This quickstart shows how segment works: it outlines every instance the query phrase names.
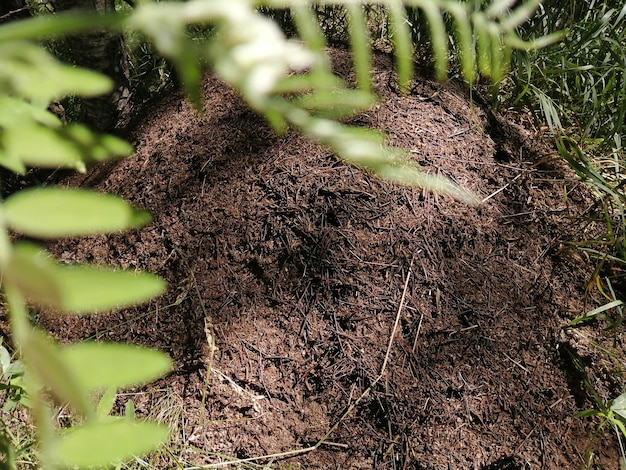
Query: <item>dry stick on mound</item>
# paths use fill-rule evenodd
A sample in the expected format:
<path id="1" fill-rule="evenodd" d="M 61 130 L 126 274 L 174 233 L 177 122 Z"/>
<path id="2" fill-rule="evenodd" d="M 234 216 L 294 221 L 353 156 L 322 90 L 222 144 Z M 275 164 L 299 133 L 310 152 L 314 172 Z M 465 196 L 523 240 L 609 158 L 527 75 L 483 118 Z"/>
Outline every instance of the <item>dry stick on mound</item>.
<path id="1" fill-rule="evenodd" d="M 391 332 L 384 360 L 379 374 L 367 389 L 354 401 L 337 421 L 324 435 L 316 444 L 307 448 L 249 458 L 217 463 L 199 467 L 188 467 L 184 470 L 198 470 L 212 468 L 221 468 L 229 466 L 255 462 L 261 460 L 271 460 L 288 458 L 314 451 L 324 444 L 339 447 L 348 447 L 343 444 L 325 442 L 338 427 L 352 412 L 356 407 L 370 392 L 383 377 L 387 367 L 393 343 L 398 327 L 405 300 L 409 282 L 412 274 L 413 261 L 412 259 L 404 284 L 403 291 L 397 311 L 394 324 Z"/>

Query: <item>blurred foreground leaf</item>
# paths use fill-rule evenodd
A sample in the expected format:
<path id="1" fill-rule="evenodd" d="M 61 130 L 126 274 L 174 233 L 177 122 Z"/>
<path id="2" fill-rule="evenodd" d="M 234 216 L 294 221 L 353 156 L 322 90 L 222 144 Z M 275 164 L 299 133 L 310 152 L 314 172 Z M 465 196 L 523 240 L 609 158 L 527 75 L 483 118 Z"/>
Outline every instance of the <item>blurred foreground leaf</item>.
<path id="1" fill-rule="evenodd" d="M 59 265 L 56 271 L 56 277 L 62 293 L 63 302 L 60 308 L 64 311 L 71 314 L 94 313 L 112 310 L 142 303 L 149 300 L 162 293 L 165 289 L 165 282 L 157 276 L 146 273 L 127 271 L 118 271 L 108 268 L 86 265 L 79 265 L 67 267 Z"/>
<path id="2" fill-rule="evenodd" d="M 37 330 L 30 330 L 23 336 L 21 345 L 23 356 L 30 370 L 41 384 L 45 384 L 56 398 L 71 405 L 77 411 L 85 416 L 92 414 L 85 389 L 81 387 L 74 373 L 60 353 L 59 347 L 42 332 Z"/>
<path id="3" fill-rule="evenodd" d="M 171 370 L 171 360 L 167 355 L 159 351 L 142 348 L 126 344 L 83 342 L 64 347 L 61 353 L 64 360 L 69 364 L 81 385 L 87 390 L 93 390 L 109 388 L 122 389 L 145 384 L 162 376 Z"/>
<path id="4" fill-rule="evenodd" d="M 90 265 L 77 265 L 69 266 L 57 263 L 43 250 L 29 243 L 16 244 L 10 263 L 5 270 L 6 279 L 18 288 L 25 298 L 39 305 L 74 314 L 94 313 L 116 309 L 144 302 L 162 293 L 165 288 L 165 282 L 156 276 L 147 273 L 118 270 Z"/>
<path id="5" fill-rule="evenodd" d="M 8 94 L 25 98 L 45 108 L 52 100 L 64 98 L 69 95 L 86 96 L 94 96 L 106 93 L 111 90 L 113 83 L 109 78 L 95 72 L 66 65 L 58 61 L 54 56 L 38 45 L 23 41 L 4 43 L 0 49 L 0 88 Z"/>
<path id="6" fill-rule="evenodd" d="M 150 221 L 150 215 L 145 211 L 137 209 L 122 199 L 112 195 L 77 189 L 49 188 L 36 188 L 22 191 L 9 197 L 4 204 L 5 217 L 10 228 L 32 237 L 49 238 L 110 233 L 138 227 Z"/>
<path id="7" fill-rule="evenodd" d="M 54 458 L 58 463 L 68 467 L 90 468 L 95 467 L 107 467 L 112 463 L 123 461 L 152 450 L 168 440 L 168 430 L 166 426 L 153 423 L 120 419 L 111 422 L 86 424 L 72 428 L 61 436 L 56 444 Z"/>

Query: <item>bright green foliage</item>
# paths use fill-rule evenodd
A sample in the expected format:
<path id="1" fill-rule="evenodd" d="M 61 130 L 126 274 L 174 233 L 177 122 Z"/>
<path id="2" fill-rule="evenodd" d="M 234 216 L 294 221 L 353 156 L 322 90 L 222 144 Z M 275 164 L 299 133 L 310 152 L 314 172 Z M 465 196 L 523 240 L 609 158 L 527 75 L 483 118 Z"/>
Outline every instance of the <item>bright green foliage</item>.
<path id="1" fill-rule="evenodd" d="M 600 423 L 598 427 L 598 433 L 604 427 L 609 426 L 614 432 L 617 439 L 620 444 L 620 469 L 626 468 L 626 458 L 623 451 L 622 439 L 626 437 L 626 394 L 623 394 L 616 398 L 610 406 L 606 405 L 602 402 L 598 402 L 600 409 L 582 411 L 584 412 L 577 413 L 577 417 L 585 417 L 594 416 L 600 419 Z"/>
<path id="2" fill-rule="evenodd" d="M 111 195 L 97 193 L 90 191 L 75 189 L 47 188 L 37 188 L 22 191 L 8 198 L 4 205 L 4 217 L 9 228 L 29 236 L 39 238 L 51 238 L 88 235 L 102 233 L 111 233 L 141 226 L 150 221 L 150 215 L 145 211 L 136 209 L 122 199 Z"/>
<path id="3" fill-rule="evenodd" d="M 146 384 L 166 374 L 171 368 L 171 361 L 169 357 L 160 352 L 136 347 L 131 345 L 107 343 L 81 343 L 64 347 L 60 355 L 63 359 L 74 372 L 80 385 L 86 390 L 113 389 L 127 388 Z"/>
<path id="4" fill-rule="evenodd" d="M 624 304 L 624 302 L 620 300 L 615 300 L 594 309 L 574 319 L 567 324 L 568 327 L 574 326 L 592 319 L 599 318 L 610 320 L 605 313 L 606 312 L 619 307 L 620 311 Z"/>
<path id="5" fill-rule="evenodd" d="M 186 89 L 192 98 L 198 97 L 200 73 L 191 69 L 192 64 L 208 60 L 217 74 L 237 89 L 252 108 L 264 114 L 278 131 L 292 126 L 329 146 L 342 159 L 393 182 L 420 186 L 435 191 L 450 194 L 467 202 L 477 202 L 476 198 L 445 178 L 432 178 L 422 174 L 403 150 L 386 147 L 383 139 L 336 122 L 327 122 L 326 117 L 338 118 L 349 114 L 350 105 L 360 108 L 373 100 L 365 95 L 370 87 L 366 86 L 359 95 L 347 90 L 347 85 L 332 75 L 328 58 L 324 50 L 325 40 L 309 5 L 298 1 L 262 1 L 259 5 L 270 7 L 291 8 L 298 32 L 306 44 L 286 39 L 276 24 L 259 13 L 254 6 L 243 0 L 192 0 L 182 4 L 142 3 L 128 19 L 128 27 L 142 32 L 153 40 L 160 52 L 178 65 Z M 511 13 L 502 1 L 494 2 L 490 9 L 474 11 L 459 2 L 440 0 L 410 0 L 404 4 L 424 10 L 430 24 L 438 74 L 444 77 L 448 59 L 448 33 L 442 20 L 442 13 L 448 12 L 454 19 L 462 46 L 462 68 L 468 81 L 473 82 L 477 71 L 497 79 L 505 72 L 511 47 L 533 48 L 534 43 L 524 43 L 514 31 L 538 5 L 536 0 L 527 1 Z M 372 2 L 387 9 L 395 34 L 393 38 L 401 87 L 406 88 L 412 74 L 412 46 L 406 24 L 406 11 L 402 3 L 391 0 Z M 201 47 L 184 33 L 184 24 L 214 24 L 217 28 L 205 48 Z M 333 1 L 351 8 L 352 34 L 368 29 L 365 25 L 354 23 L 365 21 L 365 17 L 354 12 L 362 3 L 355 1 Z M 364 47 L 355 58 L 360 85 L 364 86 L 367 70 L 369 49 Z M 293 80 L 289 73 L 309 68 L 308 79 Z M 478 56 L 486 59 L 481 63 L 474 60 L 473 37 L 478 38 Z M 282 96 L 286 89 L 298 96 Z M 364 41 L 361 37 L 355 36 L 351 42 Z M 341 104 L 336 109 L 332 97 Z"/>
<path id="6" fill-rule="evenodd" d="M 626 394 L 622 394 L 617 398 L 613 401 L 613 403 L 611 407 L 611 410 L 622 417 L 622 418 L 626 419 Z M 626 437 L 626 433 L 624 433 L 625 435 Z"/>
<path id="7" fill-rule="evenodd" d="M 410 161 L 408 154 L 398 149 L 387 148 L 379 139 L 361 138 L 346 125 L 326 126 L 324 119 L 342 117 L 372 102 L 373 98 L 366 95 L 371 87 L 366 85 L 369 48 L 359 47 L 355 62 L 362 92 L 356 94 L 348 90 L 346 84 L 332 77 L 329 61 L 324 50 L 325 39 L 308 4 L 297 1 L 264 1 L 255 6 L 245 0 L 191 0 L 184 3 L 142 3 L 126 18 L 103 17 L 103 22 L 142 33 L 153 41 L 156 48 L 176 65 L 188 95 L 200 106 L 199 84 L 202 76 L 199 64 L 208 61 L 215 72 L 238 90 L 251 107 L 264 114 L 277 130 L 283 130 L 290 125 L 330 146 L 341 159 L 398 183 L 415 185 L 450 194 L 472 203 L 476 200 L 447 180 L 424 177 Z M 444 20 L 445 15 L 452 19 L 458 40 L 463 74 L 468 82 L 474 82 L 477 71 L 498 80 L 506 70 L 511 47 L 530 49 L 534 43 L 524 43 L 514 31 L 538 5 L 538 0 L 529 0 L 510 12 L 508 1 L 497 0 L 483 10 L 451 0 L 408 0 L 405 5 L 422 10 L 430 27 L 437 75 L 444 77 L 448 62 L 448 33 Z M 400 87 L 406 90 L 412 74 L 412 47 L 404 4 L 393 0 L 371 1 L 386 9 L 392 27 Z M 23 39 L 34 33 L 34 24 L 38 24 L 45 36 L 55 35 L 65 32 L 83 29 L 77 17 L 60 16 L 45 23 L 39 20 L 9 25 L 9 32 L 16 38 Z M 290 8 L 296 21 L 298 31 L 305 44 L 286 38 L 275 23 L 258 12 L 256 6 Z M 350 12 L 352 43 L 366 43 L 360 35 L 367 29 L 365 16 L 356 11 L 362 8 L 360 1 L 337 1 L 331 3 L 346 5 Z M 300 96 L 285 96 L 280 93 L 286 88 L 282 81 L 291 73 L 311 67 L 311 81 L 301 81 L 298 89 L 290 82 L 291 92 Z M 186 30 L 189 25 L 214 25 L 214 32 L 206 44 L 199 43 L 191 38 Z M 349 147 L 360 151 L 343 152 L 349 146 L 336 144 L 348 135 L 353 144 L 357 138 L 360 145 Z M 70 152 L 60 152 L 70 159 L 64 165 L 81 169 Z M 10 152 L 7 165 L 15 169 L 16 152 Z M 335 135 L 325 133 L 322 139 L 316 130 L 324 126 Z M 0 32 L 0 42 L 9 40 L 12 35 Z M 93 17 L 85 16 L 85 25 L 94 21 Z M 30 161 L 43 164 L 36 154 Z M 341 103 L 338 109 L 330 97 Z M 337 85 L 327 86 L 333 80 Z M 394 156 L 390 165 L 389 154 Z"/>
<path id="8" fill-rule="evenodd" d="M 603 168 L 572 139 L 560 136 L 556 141 L 557 148 L 560 154 L 582 180 L 592 188 L 598 201 L 597 210 L 592 216 L 605 225 L 606 231 L 597 238 L 577 242 L 576 246 L 598 260 L 598 265 L 593 277 L 597 276 L 605 262 L 618 266 L 626 267 L 626 194 L 623 189 L 623 181 L 624 163 L 619 156 L 623 151 L 616 151 L 615 159 L 608 159 L 612 163 Z M 615 299 L 615 295 L 607 295 L 598 283 L 601 293 L 610 301 Z M 612 289 L 610 285 L 611 280 L 607 278 L 608 289 Z"/>
<path id="9" fill-rule="evenodd" d="M 50 259 L 47 253 L 34 245 L 26 243 L 20 243 L 14 247 L 3 267 L 3 273 L 7 283 L 19 292 L 21 296 L 42 305 L 53 305 L 58 306 L 62 304 L 62 296 L 57 282 L 54 278 L 54 261 Z"/>
<path id="10" fill-rule="evenodd" d="M 580 417 L 593 416 L 600 418 L 600 423 L 597 430 L 599 431 L 606 426 L 610 426 L 615 433 L 617 439 L 620 444 L 620 469 L 626 467 L 626 458 L 624 454 L 622 443 L 622 439 L 626 437 L 626 393 L 621 395 L 614 400 L 610 406 L 601 401 L 594 390 L 592 394 L 594 397 L 599 409 L 582 411 L 576 415 Z"/>
<path id="11" fill-rule="evenodd" d="M 96 408 L 96 415 L 97 419 L 101 421 L 105 421 L 110 418 L 115 419 L 114 417 L 109 416 L 113 409 L 117 396 L 117 392 L 115 387 L 108 387 L 105 391 L 100 399 Z"/>
<path id="12" fill-rule="evenodd" d="M 0 97 L 0 165 L 19 173 L 24 173 L 27 166 L 51 167 L 64 167 L 84 171 L 85 162 L 129 155 L 133 148 L 113 136 L 100 136 L 77 124 L 63 128 L 59 119 L 46 109 L 52 101 L 64 97 L 70 93 L 83 96 L 91 96 L 109 91 L 112 85 L 109 79 L 93 72 L 64 65 L 39 46 L 24 41 L 4 42 L 0 48 L 0 88 L 4 92 Z"/>
<path id="13" fill-rule="evenodd" d="M 2 383 L 0 383 L 0 391 L 5 392 L 5 403 L 2 409 L 4 412 L 13 410 L 19 403 L 23 404 L 27 402 L 25 387 L 23 382 L 24 368 L 23 363 L 18 360 L 13 360 L 8 350 L 2 345 L 0 345 L 0 376 L 2 379 Z"/>
<path id="14" fill-rule="evenodd" d="M 80 425 L 72 428 L 61 436 L 55 444 L 55 451 L 51 459 L 56 463 L 66 467 L 75 467 L 84 468 L 101 467 L 123 461 L 151 450 L 167 439 L 168 433 L 167 427 L 144 421 L 131 421 L 124 419 L 119 419 L 112 421 Z"/>
<path id="15" fill-rule="evenodd" d="M 20 292 L 23 297 L 38 305 L 69 313 L 94 313 L 124 307 L 148 300 L 162 293 L 165 287 L 164 282 L 151 274 L 123 271 L 98 266 L 82 265 L 69 266 L 55 262 L 46 252 L 29 243 L 19 243 L 15 245 L 11 259 L 5 268 L 5 276 Z"/>
<path id="16" fill-rule="evenodd" d="M 62 295 L 62 301 L 59 307 L 69 313 L 93 313 L 112 310 L 132 305 L 146 301 L 162 293 L 165 288 L 165 283 L 159 278 L 150 274 L 127 271 L 119 271 L 92 266 L 57 267 L 55 273 Z"/>
<path id="17" fill-rule="evenodd" d="M 23 167 L 18 169 L 23 173 L 24 166 L 35 166 L 52 168 L 62 166 L 84 172 L 85 166 L 80 153 L 68 140 L 59 139 L 56 131 L 40 125 L 26 125 L 12 129 L 3 139 L 3 149 L 6 154 L 9 169 L 17 167 L 12 162 L 18 161 Z"/>
<path id="18" fill-rule="evenodd" d="M 112 158 L 127 156 L 133 150 L 128 144 L 115 137 L 93 133 L 83 126 L 75 124 L 62 128 L 54 115 L 22 101 L 6 97 L 0 104 L 0 113 L 7 111 L 0 126 L 8 131 L 2 140 L 0 150 L 0 165 L 19 173 L 24 173 L 26 165 L 52 168 L 61 167 L 71 168 L 83 172 L 85 171 L 85 163 L 91 161 L 100 161 Z M 16 114 L 19 109 L 26 111 L 29 107 L 27 112 Z"/>
<path id="19" fill-rule="evenodd" d="M 112 81 L 104 76 L 88 70 L 76 68 L 62 64 L 42 48 L 34 44 L 23 41 L 16 41 L 3 44 L 0 50 L 0 60 L 4 66 L 0 69 L 0 88 L 4 90 L 7 95 L 28 97 L 33 104 L 40 106 L 44 109 L 52 101 L 73 94 L 84 96 L 95 96 L 108 92 L 112 87 Z"/>
<path id="20" fill-rule="evenodd" d="M 18 362 L 7 362 L 7 354 L 0 353 L 3 376 L 7 379 L 8 407 L 20 403 L 31 406 L 40 431 L 40 454 L 44 465 L 81 466 L 106 465 L 152 449 L 167 438 L 167 430 L 160 426 L 131 419 L 113 422 L 107 414 L 113 408 L 116 389 L 144 384 L 167 373 L 171 367 L 170 359 L 162 353 L 129 346 L 88 343 L 62 347 L 29 324 L 25 301 L 60 312 L 89 313 L 114 309 L 149 300 L 164 290 L 164 282 L 152 275 L 93 266 L 68 266 L 57 262 L 44 251 L 29 243 L 10 243 L 9 229 L 37 239 L 111 233 L 139 227 L 150 221 L 149 215 L 116 197 L 80 190 L 43 188 L 23 191 L 8 198 L 0 207 L 0 269 L 12 324 L 14 344 L 22 354 L 23 368 L 17 371 Z M 10 24 L 0 29 L 3 42 L 0 52 L 0 165 L 22 174 L 28 166 L 75 168 L 83 172 L 86 163 L 128 155 L 133 150 L 128 144 L 112 136 L 99 135 L 78 124 L 63 126 L 59 119 L 46 109 L 51 101 L 71 95 L 92 96 L 111 90 L 111 80 L 95 73 L 62 64 L 35 43 L 7 39 L 33 39 L 52 32 L 57 33 L 89 24 L 90 19 L 65 17 Z M 58 402 L 67 403 L 82 423 L 61 434 L 53 429 L 48 408 L 39 394 L 44 387 Z M 101 388 L 109 390 L 106 405 L 94 406 L 91 396 Z M 15 453 L 7 443 L 7 465 L 14 465 Z M 106 23 L 107 18 L 99 18 L 98 24 Z"/>
<path id="21" fill-rule="evenodd" d="M 510 74 L 505 88 L 510 102 L 517 105 L 524 104 L 546 124 L 555 136 L 558 151 L 582 180 L 592 189 L 596 202 L 587 215 L 585 223 L 597 223 L 604 227 L 604 232 L 570 244 L 598 261 L 590 282 L 611 306 L 616 299 L 611 286 L 623 282 L 626 265 L 626 195 L 624 191 L 626 118 L 626 7 L 624 3 L 601 0 L 592 0 L 588 2 L 568 2 L 560 0 L 546 0 L 540 16 L 529 21 L 520 30 L 520 35 L 530 39 L 563 30 L 565 34 L 564 40 L 539 52 L 534 50 L 514 52 L 513 68 L 517 73 Z M 591 317 L 607 318 L 606 311 L 596 312 Z M 580 234 L 591 233 L 582 226 Z M 589 318 L 589 313 L 579 318 Z"/>
<path id="22" fill-rule="evenodd" d="M 63 403 L 69 403 L 75 411 L 88 418 L 92 418 L 93 414 L 86 389 L 81 387 L 74 372 L 60 354 L 60 348 L 42 332 L 31 328 L 24 330 L 20 343 L 20 347 L 29 372 L 40 384 L 44 384 L 50 388 L 52 394 Z"/>

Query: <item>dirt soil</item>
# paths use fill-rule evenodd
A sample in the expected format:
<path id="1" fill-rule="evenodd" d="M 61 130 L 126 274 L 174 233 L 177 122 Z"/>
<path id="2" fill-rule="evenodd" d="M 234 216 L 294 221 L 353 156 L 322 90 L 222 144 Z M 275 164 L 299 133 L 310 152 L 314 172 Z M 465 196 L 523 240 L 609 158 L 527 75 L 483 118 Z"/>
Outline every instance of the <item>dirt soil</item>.
<path id="1" fill-rule="evenodd" d="M 537 136 L 529 119 L 517 115 L 517 124 L 488 112 L 454 79 L 443 85 L 418 77 L 408 97 L 398 94 L 389 58 L 376 56 L 374 78 L 381 102 L 353 122 L 387 132 L 390 144 L 407 148 L 424 171 L 445 175 L 489 200 L 476 208 L 416 189 L 389 185 L 335 159 L 327 150 L 292 132 L 280 138 L 225 85 L 209 76 L 203 86 L 207 112 L 200 116 L 182 96 L 171 96 L 135 131 L 136 154 L 120 163 L 98 167 L 65 183 L 119 194 L 154 213 L 153 223 L 132 233 L 58 242 L 47 247 L 64 261 L 85 261 L 156 272 L 169 282 L 169 292 L 149 305 L 89 318 L 61 318 L 43 313 L 40 322 L 62 341 L 90 338 L 132 342 L 162 349 L 173 356 L 176 371 L 155 385 L 120 398 L 120 407 L 130 395 L 141 415 L 151 414 L 171 424 L 175 438 L 171 454 L 157 454 L 157 468 L 185 467 L 288 453 L 247 463 L 265 468 L 556 469 L 581 468 L 590 445 L 607 468 L 617 468 L 616 445 L 609 433 L 599 442 L 592 437 L 598 422 L 574 417 L 575 412 L 593 406 L 571 361 L 574 339 L 562 326 L 589 308 L 583 297 L 590 268 L 563 250 L 560 241 L 580 230 L 575 221 L 589 203 L 582 187 Z M 333 51 L 337 73 L 351 80 L 349 55 Z M 330 430 L 321 446 L 313 447 Z"/>

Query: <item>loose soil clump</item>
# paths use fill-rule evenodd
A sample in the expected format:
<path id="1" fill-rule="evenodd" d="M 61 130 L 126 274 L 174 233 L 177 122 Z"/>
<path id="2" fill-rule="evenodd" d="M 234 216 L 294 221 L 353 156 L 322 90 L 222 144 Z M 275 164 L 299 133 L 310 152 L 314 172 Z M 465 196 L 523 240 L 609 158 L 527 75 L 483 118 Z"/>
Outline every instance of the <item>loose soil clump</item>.
<path id="1" fill-rule="evenodd" d="M 147 306 L 80 319 L 41 314 L 41 323 L 63 341 L 91 338 L 135 343 L 163 349 L 175 359 L 175 372 L 133 398 L 139 413 L 157 415 L 172 425 L 182 467 L 296 451 L 316 444 L 336 423 L 340 423 L 317 450 L 257 461 L 279 468 L 544 469 L 580 468 L 594 425 L 572 415 L 589 405 L 562 351 L 570 344 L 562 326 L 584 311 L 585 277 L 578 262 L 561 254 L 559 241 L 579 229 L 571 221 L 581 214 L 586 192 L 548 150 L 534 141 L 536 134 L 493 114 L 469 99 L 467 91 L 453 80 L 441 85 L 419 77 L 406 97 L 397 92 L 390 59 L 376 55 L 374 78 L 381 102 L 352 122 L 385 131 L 391 145 L 407 148 L 426 172 L 446 175 L 487 200 L 476 208 L 419 189 L 392 186 L 335 159 L 326 149 L 292 132 L 279 137 L 226 86 L 211 76 L 204 83 L 205 113 L 201 115 L 181 96 L 169 97 L 135 132 L 136 154 L 114 166 L 97 167 L 86 176 L 71 177 L 67 183 L 117 194 L 152 212 L 155 220 L 146 228 L 130 233 L 64 241 L 47 247 L 63 260 L 92 262 L 148 270 L 166 278 L 170 291 Z M 338 75 L 351 79 L 350 57 L 337 49 L 332 53 Z M 609 466 L 616 463 L 613 441 L 602 445 Z M 175 464 L 162 455 L 162 469 Z"/>

